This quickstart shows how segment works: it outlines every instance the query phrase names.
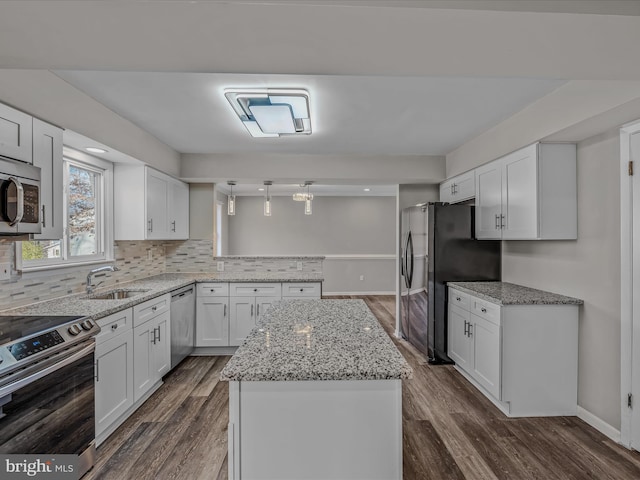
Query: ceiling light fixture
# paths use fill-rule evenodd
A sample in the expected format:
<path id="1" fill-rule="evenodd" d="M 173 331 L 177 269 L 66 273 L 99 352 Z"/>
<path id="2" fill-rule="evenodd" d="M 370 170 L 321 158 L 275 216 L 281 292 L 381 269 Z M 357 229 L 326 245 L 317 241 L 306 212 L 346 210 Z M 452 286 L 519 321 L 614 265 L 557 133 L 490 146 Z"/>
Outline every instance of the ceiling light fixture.
<path id="1" fill-rule="evenodd" d="M 312 215 L 312 197 L 310 193 L 310 186 L 313 182 L 309 181 L 305 181 L 305 185 L 307 188 L 307 197 L 305 200 L 305 209 L 304 211 L 305 215 Z"/>
<path id="2" fill-rule="evenodd" d="M 258 188 L 258 191 L 264 191 L 266 190 L 262 187 Z"/>
<path id="3" fill-rule="evenodd" d="M 264 185 L 266 186 L 266 193 L 264 201 L 264 215 L 266 216 L 270 216 L 272 215 L 272 211 L 271 198 L 269 194 L 269 188 L 272 184 L 274 182 L 270 181 L 264 181 Z"/>
<path id="4" fill-rule="evenodd" d="M 303 134 L 307 135 L 311 134 L 311 120 L 309 106 L 309 92 L 303 89 L 226 89 L 223 93 L 250 134 L 254 137 L 276 137 Z"/>
<path id="5" fill-rule="evenodd" d="M 103 153 L 107 153 L 107 150 L 101 148 L 93 147 L 85 147 L 85 150 L 92 153 L 97 153 L 101 154 Z"/>
<path id="6" fill-rule="evenodd" d="M 236 183 L 235 181 L 228 181 L 227 183 L 230 187 L 230 193 L 228 196 L 228 210 L 227 212 L 229 216 L 234 216 L 236 212 L 235 211 L 235 195 L 233 195 L 233 186 L 237 184 Z"/>

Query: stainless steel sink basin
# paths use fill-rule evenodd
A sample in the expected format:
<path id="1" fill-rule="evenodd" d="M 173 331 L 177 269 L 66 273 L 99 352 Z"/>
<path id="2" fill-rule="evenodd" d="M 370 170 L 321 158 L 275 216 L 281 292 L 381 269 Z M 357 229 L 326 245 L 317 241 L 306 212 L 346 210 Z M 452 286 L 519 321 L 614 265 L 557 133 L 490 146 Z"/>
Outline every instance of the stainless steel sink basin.
<path id="1" fill-rule="evenodd" d="M 86 299 L 95 300 L 113 300 L 126 299 L 134 297 L 143 294 L 149 290 L 133 290 L 117 289 L 101 293 L 93 294 L 87 296 Z"/>

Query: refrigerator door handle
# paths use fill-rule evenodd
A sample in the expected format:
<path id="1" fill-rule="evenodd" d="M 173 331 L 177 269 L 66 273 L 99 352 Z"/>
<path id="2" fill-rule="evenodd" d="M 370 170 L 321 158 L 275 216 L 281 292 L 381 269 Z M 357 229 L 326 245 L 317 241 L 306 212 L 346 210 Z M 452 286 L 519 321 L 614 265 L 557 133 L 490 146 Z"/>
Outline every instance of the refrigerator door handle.
<path id="1" fill-rule="evenodd" d="M 406 270 L 407 274 L 405 276 L 406 284 L 408 289 L 410 289 L 412 284 L 413 270 L 413 249 L 412 236 L 410 230 L 407 239 L 407 246 L 405 251 L 406 259 Z"/>

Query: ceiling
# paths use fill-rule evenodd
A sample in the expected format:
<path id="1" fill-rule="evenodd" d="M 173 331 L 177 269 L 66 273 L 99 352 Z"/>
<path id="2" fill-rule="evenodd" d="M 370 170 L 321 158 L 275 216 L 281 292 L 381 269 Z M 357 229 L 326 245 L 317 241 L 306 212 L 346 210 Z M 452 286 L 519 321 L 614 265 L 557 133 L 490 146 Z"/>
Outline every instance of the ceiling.
<path id="1" fill-rule="evenodd" d="M 247 153 L 438 155 L 444 155 L 466 141 L 485 131 L 564 83 L 560 80 L 523 78 L 419 77 L 299 75 L 256 75 L 188 73 L 76 71 L 55 71 L 57 75 L 181 153 Z M 310 92 L 310 98 L 313 133 L 309 136 L 291 136 L 276 138 L 255 138 L 250 136 L 233 111 L 223 94 L 224 89 L 229 87 L 304 88 Z"/>
<path id="2" fill-rule="evenodd" d="M 315 196 L 395 196 L 397 193 L 397 185 L 342 185 L 315 183 L 310 186 L 309 192 Z M 295 193 L 303 193 L 308 190 L 300 184 L 274 184 L 269 187 L 269 192 L 271 196 L 290 196 Z M 264 196 L 265 194 L 265 186 L 260 184 L 238 184 L 233 187 L 233 194 L 240 196 Z M 226 194 L 230 193 L 229 186 L 224 184 L 218 184 L 217 189 Z"/>

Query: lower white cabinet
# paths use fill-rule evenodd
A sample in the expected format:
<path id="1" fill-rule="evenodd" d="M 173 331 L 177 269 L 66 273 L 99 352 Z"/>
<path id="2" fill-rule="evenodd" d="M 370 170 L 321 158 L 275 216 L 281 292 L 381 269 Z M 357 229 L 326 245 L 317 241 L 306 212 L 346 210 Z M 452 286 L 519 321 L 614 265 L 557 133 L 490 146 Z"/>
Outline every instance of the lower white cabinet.
<path id="1" fill-rule="evenodd" d="M 140 400 L 170 369 L 170 347 L 169 330 L 170 313 L 166 311 L 133 328 L 134 330 L 134 402 Z"/>
<path id="2" fill-rule="evenodd" d="M 305 282 L 301 283 L 285 282 L 270 283 L 198 283 L 197 292 L 196 325 L 196 347 L 216 347 L 239 346 L 275 301 L 290 299 L 319 299 L 321 295 L 321 282 Z"/>
<path id="3" fill-rule="evenodd" d="M 95 430 L 96 438 L 100 439 L 103 433 L 134 405 L 133 379 L 133 367 L 134 363 L 133 344 L 133 332 L 131 326 L 132 310 L 128 309 L 101 319 L 97 320 L 102 330 L 96 338 L 96 347 L 95 358 L 96 364 L 95 387 Z"/>
<path id="4" fill-rule="evenodd" d="M 509 417 L 536 416 L 566 416 L 577 415 L 578 306 L 565 304 L 509 305 L 498 305 L 449 287 L 448 318 L 448 355 L 456 363 L 455 367 L 499 408 Z"/>

